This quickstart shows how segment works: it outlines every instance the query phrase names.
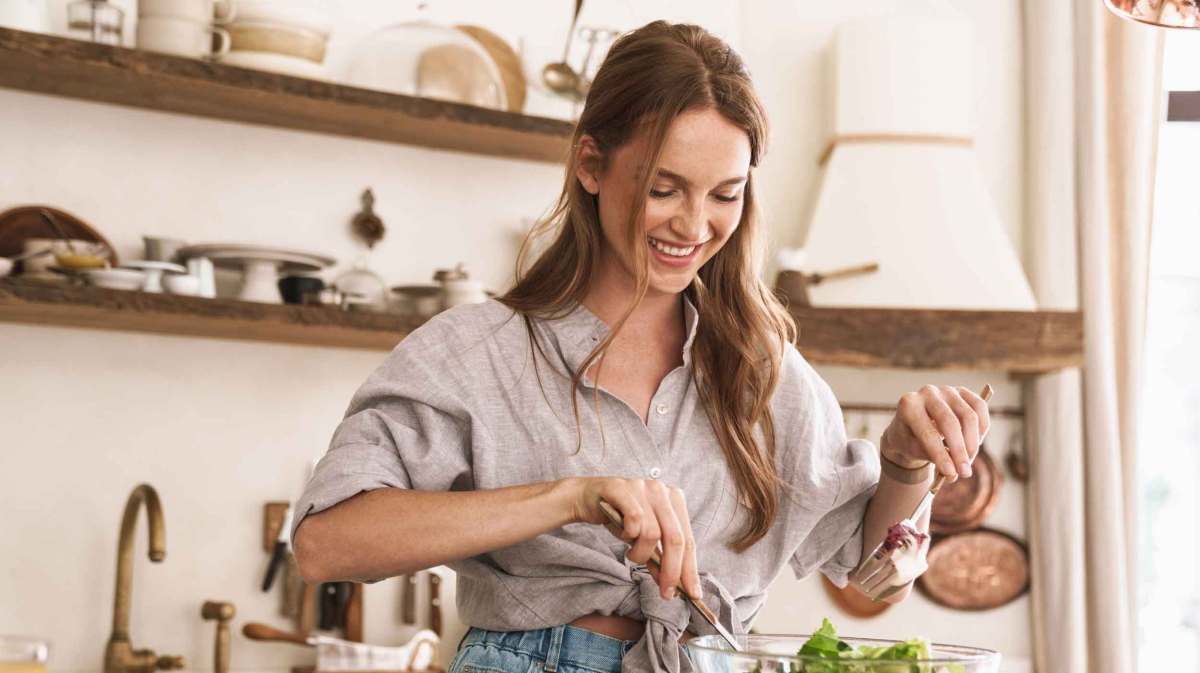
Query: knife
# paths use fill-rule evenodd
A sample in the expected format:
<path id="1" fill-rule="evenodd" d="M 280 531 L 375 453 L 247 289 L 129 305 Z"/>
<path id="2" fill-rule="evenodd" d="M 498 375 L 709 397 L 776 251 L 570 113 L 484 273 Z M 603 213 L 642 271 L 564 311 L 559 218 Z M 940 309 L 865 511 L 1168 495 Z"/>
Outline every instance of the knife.
<path id="1" fill-rule="evenodd" d="M 286 511 L 273 550 L 272 555 L 262 585 L 262 591 L 267 592 L 271 588 L 278 570 L 285 559 L 288 551 L 291 525 L 293 520 L 293 511 L 290 505 Z"/>
<path id="2" fill-rule="evenodd" d="M 690 603 L 732 648 L 735 651 L 741 652 L 745 649 L 738 641 L 719 621 L 716 615 L 702 602 L 693 598 L 685 591 L 681 591 L 682 596 Z M 620 539 L 624 528 L 623 519 L 620 513 L 608 503 L 601 500 L 598 505 L 609 521 L 607 527 L 610 532 Z M 658 570 L 661 563 L 661 545 L 657 545 L 649 560 L 648 564 Z"/>

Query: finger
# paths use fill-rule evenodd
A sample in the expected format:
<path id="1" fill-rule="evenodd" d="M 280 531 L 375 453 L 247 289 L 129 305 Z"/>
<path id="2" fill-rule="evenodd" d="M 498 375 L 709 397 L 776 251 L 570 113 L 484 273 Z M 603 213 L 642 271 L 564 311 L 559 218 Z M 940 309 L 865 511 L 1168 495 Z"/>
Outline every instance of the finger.
<path id="1" fill-rule="evenodd" d="M 683 530 L 676 514 L 667 488 L 659 482 L 655 481 L 648 488 L 650 501 L 660 528 L 662 549 L 659 583 L 661 595 L 665 599 L 674 599 L 681 578 L 685 541 Z"/>
<path id="2" fill-rule="evenodd" d="M 637 538 L 641 531 L 647 512 L 636 495 L 625 480 L 613 479 L 605 488 L 601 497 L 616 509 L 622 515 L 623 527 L 619 538 L 626 542 L 631 542 Z"/>
<path id="3" fill-rule="evenodd" d="M 636 539 L 632 541 L 632 546 L 627 555 L 630 560 L 638 564 L 646 564 L 655 550 L 661 538 L 661 532 L 653 504 L 648 499 L 644 492 L 639 495 L 640 505 L 644 513 L 640 529 Z"/>
<path id="4" fill-rule="evenodd" d="M 956 388 L 947 385 L 942 390 L 944 400 L 951 408 L 958 419 L 962 434 L 966 453 L 966 461 L 958 464 L 960 477 L 967 478 L 972 475 L 972 464 L 978 452 L 980 440 L 978 419 L 975 411 L 962 397 Z"/>
<path id="5" fill-rule="evenodd" d="M 678 488 L 673 488 L 669 491 L 676 516 L 682 527 L 685 540 L 683 555 L 682 584 L 686 592 L 694 599 L 702 599 L 703 594 L 698 572 L 698 565 L 695 542 L 684 492 Z"/>
<path id="6" fill-rule="evenodd" d="M 922 450 L 933 463 L 938 466 L 938 471 L 950 478 L 957 473 L 952 459 L 943 442 L 942 434 L 938 430 L 925 408 L 924 403 L 917 394 L 910 393 L 913 397 L 903 397 L 897 413 L 904 421 L 913 437 L 920 445 Z M 907 404 L 904 400 L 910 400 Z"/>
<path id="7" fill-rule="evenodd" d="M 927 385 L 922 390 L 922 397 L 925 402 L 926 412 L 936 426 L 938 431 L 943 437 L 944 448 L 935 448 L 935 454 L 940 455 L 945 454 L 947 450 L 951 461 L 951 470 L 946 474 L 949 479 L 954 480 L 959 474 L 962 464 L 970 462 L 965 443 L 962 428 L 957 416 L 942 395 L 941 391 L 933 385 Z M 945 462 L 943 457 L 939 462 Z"/>
<path id="8" fill-rule="evenodd" d="M 988 402 L 973 391 L 964 387 L 959 387 L 958 390 L 961 396 L 972 408 L 975 412 L 978 419 L 979 434 L 981 444 L 986 437 L 990 429 L 990 411 Z"/>

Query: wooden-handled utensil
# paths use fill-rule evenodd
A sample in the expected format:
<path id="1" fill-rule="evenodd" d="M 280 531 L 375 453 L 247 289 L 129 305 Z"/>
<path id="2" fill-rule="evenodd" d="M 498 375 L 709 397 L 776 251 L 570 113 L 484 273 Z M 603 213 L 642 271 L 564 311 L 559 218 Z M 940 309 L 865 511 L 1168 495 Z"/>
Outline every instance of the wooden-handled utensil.
<path id="1" fill-rule="evenodd" d="M 244 625 L 242 632 L 244 636 L 252 640 L 272 642 L 287 642 L 307 646 L 311 645 L 306 634 L 285 631 L 265 624 L 251 622 Z"/>
<path id="2" fill-rule="evenodd" d="M 689 595 L 686 591 L 680 592 L 685 600 L 701 614 L 704 618 L 726 641 L 736 652 L 745 650 L 738 641 L 719 621 L 717 617 L 707 605 Z M 610 504 L 601 500 L 598 505 L 608 520 L 607 528 L 620 540 L 624 527 L 622 515 Z M 656 570 L 660 569 L 662 548 L 660 543 L 652 552 L 648 565 L 653 566 Z"/>
<path id="3" fill-rule="evenodd" d="M 243 634 L 248 638 L 260 641 L 291 643 L 314 647 L 317 651 L 317 663 L 315 671 L 336 671 L 370 673 L 428 670 L 436 654 L 436 638 L 428 631 L 418 632 L 408 644 L 399 647 L 368 645 L 322 635 L 306 636 L 302 634 L 286 632 L 262 623 L 248 623 L 243 628 Z"/>
<path id="4" fill-rule="evenodd" d="M 360 583 L 352 583 L 350 596 L 346 608 L 344 623 L 344 636 L 346 640 L 357 642 L 363 642 L 363 596 L 364 586 Z"/>
<path id="5" fill-rule="evenodd" d="M 901 590 L 904 585 L 894 586 L 892 583 L 898 572 L 895 564 L 892 560 L 891 550 L 885 548 L 888 540 L 887 536 L 878 545 L 850 575 L 851 580 L 862 589 L 865 594 L 877 601 L 885 599 Z M 928 491 L 910 515 L 896 524 L 916 530 L 918 520 L 932 507 L 933 500 L 946 481 L 946 475 L 939 473 Z M 991 397 L 994 389 L 986 384 L 979 395 L 986 403 Z"/>

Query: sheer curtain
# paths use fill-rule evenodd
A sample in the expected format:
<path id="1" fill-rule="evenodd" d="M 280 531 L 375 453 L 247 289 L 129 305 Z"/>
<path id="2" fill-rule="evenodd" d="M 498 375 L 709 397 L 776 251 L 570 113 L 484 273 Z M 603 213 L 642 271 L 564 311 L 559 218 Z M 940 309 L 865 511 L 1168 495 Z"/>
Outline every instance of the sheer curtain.
<path id="1" fill-rule="evenodd" d="M 1040 673 L 1127 673 L 1134 670 L 1133 639 L 1136 474 L 1134 461 L 1145 314 L 1146 279 L 1157 129 L 1161 112 L 1162 33 L 1112 17 L 1098 0 L 1024 1 L 1027 120 L 1027 208 L 1032 282 L 1042 308 L 1082 308 L 1085 322 L 1085 367 L 1040 378 L 1028 384 L 1031 479 L 1029 484 L 1035 666 Z"/>

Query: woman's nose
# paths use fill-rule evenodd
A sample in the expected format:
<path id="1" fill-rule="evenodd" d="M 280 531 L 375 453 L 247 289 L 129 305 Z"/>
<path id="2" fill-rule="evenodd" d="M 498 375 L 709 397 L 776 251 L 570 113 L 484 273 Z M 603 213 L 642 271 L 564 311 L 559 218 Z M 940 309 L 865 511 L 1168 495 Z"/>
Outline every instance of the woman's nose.
<path id="1" fill-rule="evenodd" d="M 683 241 L 696 241 L 701 240 L 705 237 L 707 226 L 706 215 L 702 204 L 689 203 L 683 207 L 676 217 L 672 218 L 671 231 Z"/>

